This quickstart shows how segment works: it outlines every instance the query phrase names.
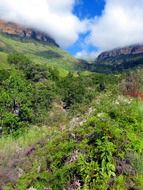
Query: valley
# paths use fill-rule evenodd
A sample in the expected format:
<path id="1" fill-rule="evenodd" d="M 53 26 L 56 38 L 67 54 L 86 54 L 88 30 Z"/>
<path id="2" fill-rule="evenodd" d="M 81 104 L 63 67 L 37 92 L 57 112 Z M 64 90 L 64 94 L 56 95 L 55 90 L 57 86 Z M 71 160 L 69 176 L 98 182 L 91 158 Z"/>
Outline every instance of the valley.
<path id="1" fill-rule="evenodd" d="M 0 190 L 143 190 L 143 184 L 143 91 L 143 61 L 142 46 L 132 46 L 129 48 L 116 49 L 100 54 L 96 60 L 91 63 L 84 60 L 78 60 L 70 55 L 59 47 L 53 39 L 45 41 L 33 38 L 32 29 L 28 29 L 29 34 L 23 36 L 23 31 L 27 30 L 9 23 L 1 23 L 0 26 L 0 131 Z M 39 39 L 46 39 L 42 37 Z"/>

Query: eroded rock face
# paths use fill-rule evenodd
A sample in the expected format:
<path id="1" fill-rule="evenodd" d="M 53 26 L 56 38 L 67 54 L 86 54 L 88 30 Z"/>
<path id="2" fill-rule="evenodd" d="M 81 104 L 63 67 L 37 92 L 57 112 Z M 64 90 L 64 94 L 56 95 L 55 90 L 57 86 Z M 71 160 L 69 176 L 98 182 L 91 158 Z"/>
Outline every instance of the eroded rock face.
<path id="1" fill-rule="evenodd" d="M 50 37 L 46 34 L 36 30 L 30 28 L 26 28 L 17 24 L 10 22 L 5 22 L 1 20 L 0 21 L 0 32 L 10 35 L 18 37 L 27 39 L 31 39 L 39 41 L 48 43 L 52 45 L 54 45 L 58 47 L 60 46 L 55 42 L 55 40 Z"/>
<path id="2" fill-rule="evenodd" d="M 99 55 L 97 59 L 98 61 L 106 59 L 112 57 L 116 57 L 122 55 L 132 55 L 143 54 L 143 44 L 138 44 L 140 45 L 134 45 L 126 47 L 114 49 L 113 50 L 104 52 Z"/>

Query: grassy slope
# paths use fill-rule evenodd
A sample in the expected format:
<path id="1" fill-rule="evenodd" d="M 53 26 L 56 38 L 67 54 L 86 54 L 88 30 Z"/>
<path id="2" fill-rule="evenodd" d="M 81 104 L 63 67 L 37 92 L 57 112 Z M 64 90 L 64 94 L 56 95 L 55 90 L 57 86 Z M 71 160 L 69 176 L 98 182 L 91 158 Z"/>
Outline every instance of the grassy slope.
<path id="1" fill-rule="evenodd" d="M 0 52 L 0 69 L 7 68 L 9 68 L 9 65 L 7 63 L 7 54 L 3 52 Z"/>
<path id="2" fill-rule="evenodd" d="M 48 66 L 54 66 L 58 68 L 59 68 L 60 73 L 64 74 L 62 75 L 66 74 L 66 72 L 70 70 L 74 70 L 76 66 L 77 62 L 77 60 L 75 59 L 66 52 L 60 48 L 58 48 L 54 46 L 34 41 L 23 41 L 18 39 L 14 39 L 10 37 L 0 34 L 0 48 L 1 52 L 7 52 L 16 51 L 22 53 L 26 55 L 34 61 L 35 63 L 40 64 L 45 64 Z M 0 53 L 0 61 L 4 63 L 6 62 L 5 60 L 6 54 L 4 53 Z M 51 53 L 51 51 L 57 54 L 60 57 L 49 56 L 49 50 Z"/>

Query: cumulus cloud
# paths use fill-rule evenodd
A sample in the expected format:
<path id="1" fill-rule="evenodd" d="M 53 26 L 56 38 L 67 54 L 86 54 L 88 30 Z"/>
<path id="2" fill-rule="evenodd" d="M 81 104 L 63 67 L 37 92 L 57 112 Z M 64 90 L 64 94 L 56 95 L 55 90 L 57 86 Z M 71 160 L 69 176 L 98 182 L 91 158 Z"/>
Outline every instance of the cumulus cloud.
<path id="1" fill-rule="evenodd" d="M 95 60 L 95 58 L 102 52 L 100 51 L 95 51 L 97 50 L 93 51 L 90 52 L 86 50 L 80 50 L 82 51 L 78 51 L 75 55 L 76 58 L 79 59 L 84 59 L 90 61 Z"/>
<path id="2" fill-rule="evenodd" d="M 143 0 L 106 0 L 106 2 L 105 7 L 101 16 L 100 17 L 96 17 L 93 22 L 91 28 L 91 33 L 89 37 L 88 35 L 88 43 L 97 47 L 101 50 L 106 50 L 118 47 L 126 46 L 127 45 L 139 43 L 143 43 Z"/>
<path id="3" fill-rule="evenodd" d="M 23 24 L 29 27 L 33 27 L 40 30 L 45 32 L 55 39 L 62 47 L 66 47 L 69 46 L 75 42 L 78 38 L 80 33 L 86 32 L 87 28 L 88 20 L 84 20 L 82 21 L 72 13 L 73 8 L 76 2 L 76 0 L 0 0 L 0 18 L 8 21 L 12 21 L 17 23 L 19 24 Z"/>

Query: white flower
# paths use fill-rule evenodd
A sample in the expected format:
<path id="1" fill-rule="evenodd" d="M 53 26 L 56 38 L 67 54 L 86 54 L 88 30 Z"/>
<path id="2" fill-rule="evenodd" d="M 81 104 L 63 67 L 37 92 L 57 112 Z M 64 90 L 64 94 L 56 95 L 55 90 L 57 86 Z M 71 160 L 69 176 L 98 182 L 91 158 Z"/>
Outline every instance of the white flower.
<path id="1" fill-rule="evenodd" d="M 38 190 L 36 189 L 32 187 L 31 187 L 27 190 Z"/>
<path id="2" fill-rule="evenodd" d="M 104 113 L 99 113 L 98 112 L 97 117 L 102 117 L 106 114 Z"/>

